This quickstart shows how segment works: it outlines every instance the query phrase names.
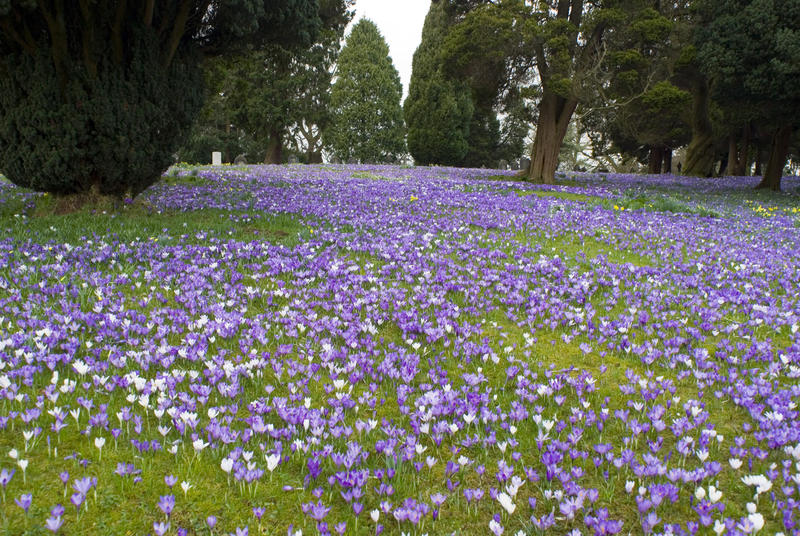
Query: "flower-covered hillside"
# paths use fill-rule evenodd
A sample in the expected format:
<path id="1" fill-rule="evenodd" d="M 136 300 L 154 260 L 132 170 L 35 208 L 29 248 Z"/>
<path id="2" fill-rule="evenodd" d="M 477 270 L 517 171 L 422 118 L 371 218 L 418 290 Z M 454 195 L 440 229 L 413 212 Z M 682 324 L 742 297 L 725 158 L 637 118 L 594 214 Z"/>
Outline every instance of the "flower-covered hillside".
<path id="1" fill-rule="evenodd" d="M 642 178 L 578 176 L 547 190 L 479 170 L 383 167 L 293 166 L 233 169 L 215 168 L 169 178 L 117 212 L 45 216 L 37 212 L 48 200 L 0 183 L 0 376 L 0 479 L 4 530 L 9 533 L 302 534 L 743 534 L 795 532 L 800 480 L 800 223 L 795 194 L 743 201 L 745 179 L 703 184 L 703 195 L 694 194 L 682 178 L 650 185 Z"/>

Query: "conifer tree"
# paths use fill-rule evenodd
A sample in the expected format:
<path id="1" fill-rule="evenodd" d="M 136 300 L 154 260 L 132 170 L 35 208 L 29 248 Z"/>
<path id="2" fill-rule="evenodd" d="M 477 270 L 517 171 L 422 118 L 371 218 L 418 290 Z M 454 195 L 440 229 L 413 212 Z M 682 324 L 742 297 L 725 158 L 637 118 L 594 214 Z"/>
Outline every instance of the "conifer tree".
<path id="1" fill-rule="evenodd" d="M 442 71 L 441 48 L 447 32 L 454 21 L 447 11 L 445 1 L 433 1 L 423 27 L 421 43 L 414 55 L 408 96 L 404 104 L 405 119 L 408 129 L 408 150 L 418 165 L 440 164 L 445 165 L 462 165 L 469 149 L 469 139 L 473 108 L 469 87 L 465 84 L 446 78 Z"/>
<path id="2" fill-rule="evenodd" d="M 202 103 L 201 55 L 215 56 L 250 45 L 269 43 L 309 43 L 319 27 L 316 0 L 173 0 L 165 1 L 5 0 L 0 7 L 0 171 L 18 185 L 57 194 L 80 194 L 90 199 L 100 196 L 135 196 L 157 180 L 172 161 L 175 152 Z"/>
<path id="3" fill-rule="evenodd" d="M 356 160 L 362 163 L 386 163 L 395 161 L 405 153 L 405 129 L 401 104 L 402 87 L 398 73 L 389 55 L 389 48 L 375 24 L 367 19 L 362 19 L 353 27 L 339 56 L 336 79 L 331 92 L 331 102 L 332 122 L 324 136 L 334 155 L 344 161 Z"/>

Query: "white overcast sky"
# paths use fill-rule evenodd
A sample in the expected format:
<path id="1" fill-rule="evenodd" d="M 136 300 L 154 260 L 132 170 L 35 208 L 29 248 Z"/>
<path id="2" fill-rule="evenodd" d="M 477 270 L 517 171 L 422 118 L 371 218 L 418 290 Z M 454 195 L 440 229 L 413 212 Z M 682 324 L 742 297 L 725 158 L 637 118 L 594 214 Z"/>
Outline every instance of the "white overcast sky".
<path id="1" fill-rule="evenodd" d="M 352 24 L 363 18 L 368 18 L 376 24 L 389 46 L 392 60 L 400 75 L 403 86 L 403 96 L 407 95 L 412 65 L 413 54 L 420 42 L 423 23 L 430 5 L 430 0 L 356 0 L 354 8 L 356 14 Z"/>

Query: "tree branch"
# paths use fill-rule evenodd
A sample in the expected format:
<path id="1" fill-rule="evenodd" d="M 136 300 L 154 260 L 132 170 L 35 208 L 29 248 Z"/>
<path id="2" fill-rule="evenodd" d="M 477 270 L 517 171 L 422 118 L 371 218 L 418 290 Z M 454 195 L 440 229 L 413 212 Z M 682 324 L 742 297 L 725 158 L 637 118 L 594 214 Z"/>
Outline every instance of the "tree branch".
<path id="1" fill-rule="evenodd" d="M 146 0 L 146 1 L 143 13 L 143 22 L 145 26 L 150 27 L 152 24 L 153 16 L 154 12 L 155 0 Z"/>
<path id="2" fill-rule="evenodd" d="M 583 0 L 579 0 L 574 3 L 571 11 L 569 17 L 569 22 L 577 29 L 579 28 L 581 23 L 583 12 Z"/>
<path id="3" fill-rule="evenodd" d="M 186 25 L 189 18 L 191 4 L 191 0 L 183 0 L 180 5 L 177 13 L 175 19 L 167 46 L 167 53 L 164 59 L 164 67 L 169 66 L 180 44 L 182 38 L 186 29 Z"/>
<path id="4" fill-rule="evenodd" d="M 51 36 L 51 53 L 57 75 L 63 88 L 66 84 L 66 75 L 65 66 L 68 53 L 68 46 L 66 30 L 63 15 L 63 0 L 56 0 L 55 13 L 48 9 L 47 2 L 43 0 L 38 3 L 44 17 Z"/>
<path id="5" fill-rule="evenodd" d="M 92 18 L 92 13 L 89 4 L 89 0 L 79 0 L 79 5 L 83 21 L 82 41 L 83 59 L 87 72 L 92 79 L 96 78 L 97 72 L 97 66 L 92 57 L 92 46 L 94 39 L 94 26 Z"/>
<path id="6" fill-rule="evenodd" d="M 123 24 L 125 17 L 125 13 L 127 5 L 127 0 L 119 0 L 115 14 L 112 30 L 112 44 L 115 63 L 120 64 L 122 63 L 124 58 L 123 49 Z"/>
<path id="7" fill-rule="evenodd" d="M 25 52 L 34 56 L 36 48 L 34 43 L 25 40 L 15 29 L 7 17 L 3 17 L 0 21 L 0 28 L 18 44 L 20 45 Z"/>

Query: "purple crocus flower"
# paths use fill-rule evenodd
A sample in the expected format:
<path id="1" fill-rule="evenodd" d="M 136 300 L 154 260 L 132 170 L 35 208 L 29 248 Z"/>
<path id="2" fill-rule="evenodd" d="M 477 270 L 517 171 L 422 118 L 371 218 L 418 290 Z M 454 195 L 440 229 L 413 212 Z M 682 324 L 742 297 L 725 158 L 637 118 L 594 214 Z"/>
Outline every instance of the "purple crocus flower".
<path id="1" fill-rule="evenodd" d="M 164 496 L 160 496 L 158 506 L 165 515 L 169 516 L 173 510 L 175 505 L 175 499 L 174 495 L 166 495 Z"/>
<path id="2" fill-rule="evenodd" d="M 23 494 L 15 499 L 15 503 L 24 510 L 27 515 L 29 509 L 32 502 L 32 494 Z"/>
<path id="3" fill-rule="evenodd" d="M 327 515 L 331 508 L 325 506 L 320 500 L 316 503 L 306 503 L 302 505 L 304 512 L 310 517 L 316 521 L 322 521 Z"/>
<path id="4" fill-rule="evenodd" d="M 75 506 L 77 510 L 80 510 L 81 505 L 82 505 L 86 497 L 86 496 L 78 492 L 76 492 L 71 495 L 70 499 L 71 503 Z"/>
<path id="5" fill-rule="evenodd" d="M 57 533 L 63 524 L 63 518 L 59 516 L 54 517 L 49 517 L 45 522 L 45 527 L 53 533 Z"/>
<path id="6" fill-rule="evenodd" d="M 9 483 L 15 472 L 15 469 L 13 469 L 9 472 L 7 469 L 3 468 L 0 472 L 0 485 L 5 489 Z"/>

